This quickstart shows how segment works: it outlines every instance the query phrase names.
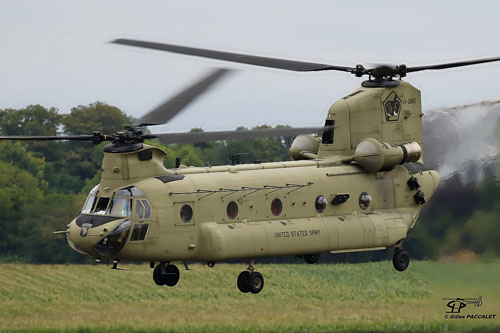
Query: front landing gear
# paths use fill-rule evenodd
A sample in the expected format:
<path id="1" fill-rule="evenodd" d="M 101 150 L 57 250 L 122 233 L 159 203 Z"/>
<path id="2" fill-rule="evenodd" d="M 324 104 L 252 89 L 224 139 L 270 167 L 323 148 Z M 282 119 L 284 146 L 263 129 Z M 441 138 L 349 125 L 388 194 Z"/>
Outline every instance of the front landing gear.
<path id="1" fill-rule="evenodd" d="M 248 270 L 240 273 L 237 280 L 237 284 L 238 288 L 241 292 L 246 293 L 250 292 L 254 294 L 258 294 L 263 288 L 264 284 L 264 279 L 261 273 L 254 271 L 253 264 L 253 260 L 251 260 L 248 267 Z"/>
<path id="2" fill-rule="evenodd" d="M 180 273 L 178 268 L 174 265 L 162 263 L 159 263 L 155 268 L 153 272 L 153 278 L 156 284 L 160 286 L 164 285 L 171 286 L 169 287 L 175 286 L 178 282 L 180 277 Z"/>
<path id="3" fill-rule="evenodd" d="M 394 268 L 398 271 L 405 271 L 409 265 L 410 260 L 409 257 L 408 253 L 400 248 L 397 248 L 394 253 L 393 260 L 393 264 Z"/>

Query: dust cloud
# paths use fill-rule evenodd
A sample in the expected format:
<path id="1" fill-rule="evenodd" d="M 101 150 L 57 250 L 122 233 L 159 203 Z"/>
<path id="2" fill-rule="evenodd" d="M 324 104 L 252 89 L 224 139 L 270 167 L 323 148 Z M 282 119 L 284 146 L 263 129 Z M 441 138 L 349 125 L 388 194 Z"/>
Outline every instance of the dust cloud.
<path id="1" fill-rule="evenodd" d="M 500 99 L 452 107 L 435 109 L 424 111 L 423 125 L 424 143 L 424 160 L 427 167 L 439 171 L 443 181 L 458 176 L 465 182 L 479 182 L 486 174 L 500 177 L 499 149 L 500 145 Z"/>

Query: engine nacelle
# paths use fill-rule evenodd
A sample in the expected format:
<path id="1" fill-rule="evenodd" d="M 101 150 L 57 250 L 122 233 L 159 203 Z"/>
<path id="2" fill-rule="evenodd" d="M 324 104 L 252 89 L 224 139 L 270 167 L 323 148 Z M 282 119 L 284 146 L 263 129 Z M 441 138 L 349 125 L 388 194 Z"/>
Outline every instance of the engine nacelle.
<path id="1" fill-rule="evenodd" d="M 415 142 L 399 145 L 392 145 L 388 143 L 384 143 L 372 138 L 368 138 L 360 142 L 356 148 L 354 156 L 354 160 L 369 172 L 374 173 L 382 171 L 390 170 L 396 166 L 408 162 L 415 162 L 419 160 L 422 154 L 421 146 Z"/>
<path id="2" fill-rule="evenodd" d="M 321 141 L 317 138 L 312 135 L 298 135 L 294 140 L 289 150 L 291 157 L 295 160 L 316 159 L 319 149 Z"/>

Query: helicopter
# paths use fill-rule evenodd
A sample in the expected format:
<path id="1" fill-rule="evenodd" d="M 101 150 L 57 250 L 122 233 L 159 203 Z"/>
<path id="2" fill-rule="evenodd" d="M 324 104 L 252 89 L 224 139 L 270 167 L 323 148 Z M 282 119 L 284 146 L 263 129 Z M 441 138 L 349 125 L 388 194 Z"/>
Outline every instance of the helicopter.
<path id="1" fill-rule="evenodd" d="M 153 281 L 160 286 L 175 286 L 180 278 L 180 271 L 173 262 L 205 262 L 212 268 L 217 261 L 236 259 L 248 261 L 248 267 L 237 276 L 236 284 L 240 292 L 258 294 L 264 288 L 264 276 L 255 269 L 255 259 L 276 256 L 302 256 L 307 263 L 315 264 L 322 252 L 339 253 L 394 249 L 393 266 L 397 271 L 404 272 L 410 264 L 410 256 L 403 248 L 403 242 L 439 185 L 440 177 L 437 171 L 427 169 L 423 163 L 423 145 L 421 92 L 403 79 L 409 73 L 426 70 L 438 70 L 498 61 L 500 57 L 416 67 L 384 65 L 366 68 L 362 65 L 349 67 L 263 57 L 130 39 L 116 39 L 112 43 L 285 70 L 310 72 L 335 70 L 353 74 L 358 77 L 369 76 L 358 89 L 334 103 L 328 111 L 324 126 L 304 128 L 283 128 L 258 130 L 148 134 L 143 127 L 165 124 L 231 70 L 219 68 L 120 131 L 107 135 L 97 131 L 90 135 L 68 136 L 2 136 L 0 140 L 72 140 L 89 141 L 98 144 L 105 141 L 100 183 L 91 190 L 79 216 L 69 223 L 64 233 L 70 246 L 76 251 L 100 260 L 112 260 L 114 269 L 121 260 L 149 262 L 153 272 Z M 188 143 L 274 136 L 296 136 L 290 148 L 291 161 L 200 167 L 185 167 L 177 160 L 175 168 L 167 169 L 162 162 L 166 152 L 143 141 L 157 138 L 164 143 Z M 313 133 L 322 133 L 321 138 L 315 137 Z"/>

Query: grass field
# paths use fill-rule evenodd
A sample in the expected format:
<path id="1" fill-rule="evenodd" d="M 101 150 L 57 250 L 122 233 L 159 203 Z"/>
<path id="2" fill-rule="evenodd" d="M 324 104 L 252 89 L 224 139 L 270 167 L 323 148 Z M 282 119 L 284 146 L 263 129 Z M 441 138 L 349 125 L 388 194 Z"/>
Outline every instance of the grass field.
<path id="1" fill-rule="evenodd" d="M 147 264 L 122 266 L 130 271 L 111 270 L 102 265 L 42 265 L 0 264 L 0 329 L 4 331 L 32 330 L 41 331 L 59 330 L 80 332 L 101 331 L 117 332 L 122 331 L 170 331 L 174 332 L 193 331 L 315 331 L 500 331 L 500 261 L 479 263 L 435 262 L 412 262 L 406 272 L 395 272 L 390 262 L 357 264 L 315 265 L 296 264 L 268 265 L 256 265 L 266 280 L 264 290 L 258 295 L 240 293 L 236 287 L 236 278 L 244 265 L 217 264 L 214 268 L 191 264 L 192 271 L 181 271 L 180 283 L 173 288 L 156 286 L 152 280 L 152 272 Z M 482 296 L 484 303 L 480 306 L 468 305 L 461 314 L 497 314 L 496 319 L 444 319 L 447 309 L 444 297 L 475 297 Z"/>

